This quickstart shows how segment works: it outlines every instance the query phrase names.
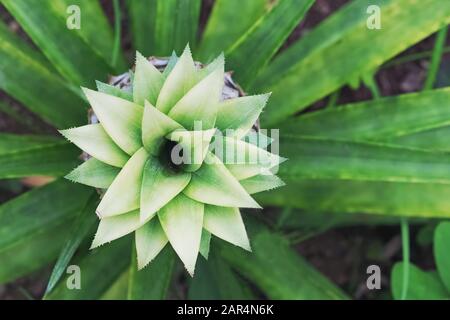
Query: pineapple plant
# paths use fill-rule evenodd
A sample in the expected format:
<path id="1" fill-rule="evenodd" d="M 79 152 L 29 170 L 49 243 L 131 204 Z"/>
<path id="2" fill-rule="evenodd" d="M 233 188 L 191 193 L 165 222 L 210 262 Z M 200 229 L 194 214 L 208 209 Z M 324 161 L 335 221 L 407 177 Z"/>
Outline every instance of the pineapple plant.
<path id="1" fill-rule="evenodd" d="M 450 182 L 447 135 L 450 112 L 450 89 L 437 80 L 450 20 L 450 2 L 439 0 L 352 0 L 339 7 L 334 1 L 294 0 L 111 0 L 0 0 L 0 118 L 17 122 L 20 132 L 0 132 L 0 187 L 13 190 L 14 196 L 0 204 L 0 284 L 8 284 L 27 276 L 43 278 L 46 286 L 33 297 L 48 299 L 153 299 L 176 298 L 205 299 L 347 299 L 355 296 L 351 284 L 337 283 L 309 263 L 298 251 L 296 245 L 333 227 L 402 225 L 404 266 L 408 266 L 408 221 L 423 224 L 448 219 Z M 378 85 L 385 71 L 418 59 L 426 60 L 424 88 L 392 95 Z M 415 271 L 399 273 L 398 266 L 394 270 L 394 298 L 416 296 Z M 431 52 L 409 55 L 414 45 L 433 35 Z M 347 103 L 342 97 L 364 87 L 370 92 L 366 99 Z M 324 4 L 337 9 L 312 28 L 310 18 L 324 11 Z M 390 289 L 382 287 L 383 299 Z"/>
<path id="2" fill-rule="evenodd" d="M 266 103 L 269 95 L 262 95 L 228 98 L 234 91 L 237 96 L 240 92 L 226 84 L 223 54 L 206 66 L 197 68 L 188 46 L 179 58 L 174 54 L 161 72 L 153 63 L 137 52 L 136 65 L 131 82 L 121 88 L 99 84 L 99 91 L 83 90 L 92 108 L 97 123 L 59 131 L 69 140 L 85 151 L 89 159 L 65 177 L 73 181 L 105 190 L 96 211 L 100 221 L 91 249 L 134 232 L 138 267 L 143 269 L 169 242 L 184 264 L 188 272 L 193 275 L 199 251 L 208 256 L 210 238 L 212 234 L 246 250 L 251 251 L 249 242 L 239 208 L 261 208 L 249 194 L 276 188 L 283 185 L 282 181 L 270 171 L 280 163 L 280 157 L 242 139 L 249 133 Z"/>

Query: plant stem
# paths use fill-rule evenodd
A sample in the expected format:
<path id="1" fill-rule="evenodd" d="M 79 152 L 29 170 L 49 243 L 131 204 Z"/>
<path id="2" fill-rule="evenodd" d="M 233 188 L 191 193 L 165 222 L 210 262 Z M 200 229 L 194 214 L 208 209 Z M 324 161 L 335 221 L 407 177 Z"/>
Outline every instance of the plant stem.
<path id="1" fill-rule="evenodd" d="M 427 50 L 429 51 L 425 51 L 408 55 L 394 59 L 388 62 L 381 66 L 381 69 L 390 68 L 388 67 L 394 66 L 405 63 L 419 60 L 429 58 L 433 55 L 433 50 Z M 444 47 L 442 52 L 443 54 L 450 53 L 450 47 Z"/>
<path id="2" fill-rule="evenodd" d="M 406 218 L 401 218 L 401 228 L 402 244 L 403 266 L 403 279 L 401 295 L 401 300 L 406 300 L 409 283 L 410 260 L 410 249 L 409 226 L 408 222 Z"/>
<path id="3" fill-rule="evenodd" d="M 445 42 L 448 29 L 446 25 L 445 27 L 440 30 L 437 35 L 430 65 L 426 80 L 424 86 L 424 90 L 431 90 L 434 86 L 441 61 Z"/>
<path id="4" fill-rule="evenodd" d="M 113 0 L 114 16 L 114 28 L 115 32 L 114 39 L 114 43 L 112 57 L 112 64 L 114 68 L 117 68 L 117 62 L 120 48 L 121 44 L 121 12 L 120 7 L 119 0 Z"/>
<path id="5" fill-rule="evenodd" d="M 372 76 L 367 76 L 363 77 L 363 81 L 364 83 L 370 91 L 374 100 L 377 100 L 381 98 L 381 96 L 380 91 L 375 79 L 375 75 L 370 75 Z"/>

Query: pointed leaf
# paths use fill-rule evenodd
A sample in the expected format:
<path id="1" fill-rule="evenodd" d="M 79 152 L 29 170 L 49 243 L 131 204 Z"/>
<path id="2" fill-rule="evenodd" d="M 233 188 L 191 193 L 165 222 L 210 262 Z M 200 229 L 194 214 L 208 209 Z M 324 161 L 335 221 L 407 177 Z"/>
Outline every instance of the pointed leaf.
<path id="1" fill-rule="evenodd" d="M 232 246 L 222 241 L 213 242 L 219 247 L 220 256 L 226 260 L 231 266 L 265 293 L 269 299 L 297 299 L 302 300 L 307 299 L 318 300 L 322 299 L 329 300 L 340 300 L 349 298 L 343 291 L 312 266 L 294 250 L 289 246 L 289 242 L 283 237 L 270 231 L 259 223 L 250 221 L 246 221 L 246 225 L 254 227 L 255 232 L 250 232 L 250 237 L 252 240 L 252 252 L 248 252 L 237 247 Z"/>
<path id="2" fill-rule="evenodd" d="M 159 148 L 163 140 L 164 136 L 177 129 L 182 129 L 182 126 L 157 109 L 147 101 L 145 103 L 144 113 L 142 123 L 142 141 L 146 150 L 150 153 L 155 155 L 159 154 Z"/>
<path id="3" fill-rule="evenodd" d="M 166 67 L 163 72 L 163 76 L 165 80 L 171 72 L 175 66 L 179 58 L 178 57 L 175 52 L 176 51 L 173 51 L 167 63 Z"/>
<path id="4" fill-rule="evenodd" d="M 94 158 L 91 158 L 82 164 L 69 173 L 65 178 L 75 182 L 83 184 L 97 188 L 101 188 L 105 189 L 109 187 L 112 183 L 115 178 L 119 173 L 120 169 L 116 167 L 108 165 Z"/>
<path id="5" fill-rule="evenodd" d="M 274 175 L 269 172 L 268 173 L 255 176 L 239 181 L 240 183 L 249 194 L 259 193 L 260 192 L 270 190 L 284 186 L 285 184 L 280 178 Z"/>
<path id="6" fill-rule="evenodd" d="M 156 106 L 158 110 L 159 110 L 167 115 L 172 108 L 195 84 L 196 70 L 189 47 L 186 48 L 173 69 L 168 76 L 159 94 Z"/>
<path id="7" fill-rule="evenodd" d="M 143 147 L 134 154 L 122 169 L 104 195 L 96 211 L 100 218 L 113 216 L 128 212 L 139 208 L 140 204 L 140 195 L 144 165 L 147 161 L 148 155 Z"/>
<path id="8" fill-rule="evenodd" d="M 128 287 L 128 293 L 127 298 L 131 300 L 161 300 L 167 298 L 167 295 L 170 288 L 170 285 L 175 268 L 176 256 L 173 250 L 170 246 L 166 246 L 146 268 L 142 270 L 138 270 L 135 252 L 133 252 L 132 264 L 130 268 Z"/>
<path id="9" fill-rule="evenodd" d="M 70 277 L 73 277 L 73 273 L 67 273 L 62 280 L 49 295 L 45 296 L 44 299 L 49 300 L 94 300 L 99 298 L 110 289 L 128 268 L 130 264 L 130 254 L 131 244 L 130 237 L 117 240 L 108 245 L 91 251 L 79 257 L 73 263 L 81 268 L 81 290 L 75 290 L 66 284 L 71 281 Z"/>
<path id="10" fill-rule="evenodd" d="M 126 153 L 121 150 L 108 135 L 101 124 L 93 124 L 65 130 L 60 130 L 59 132 L 70 141 L 76 145 L 85 152 L 99 160 L 110 165 L 118 167 L 123 167 L 126 162 L 128 161 L 129 157 Z"/>
<path id="11" fill-rule="evenodd" d="M 249 1 L 233 0 L 215 0 L 213 9 L 202 36 L 203 38 L 199 47 L 199 56 L 202 61 L 208 61 L 221 52 L 219 51 L 229 47 L 245 33 L 270 7 L 270 1 L 266 0 L 253 0 Z M 238 7 L 239 14 L 235 14 Z"/>
<path id="12" fill-rule="evenodd" d="M 223 163 L 216 157 L 209 152 L 204 163 L 199 170 L 193 173 L 190 183 L 183 192 L 189 197 L 201 202 L 221 206 L 232 207 L 261 208 L 245 190 L 227 169 Z"/>
<path id="13" fill-rule="evenodd" d="M 243 221 L 240 212 L 238 208 L 231 208 L 205 205 L 204 220 L 203 224 L 204 228 L 216 236 L 222 239 L 246 250 L 251 251 L 250 245 Z"/>
<path id="14" fill-rule="evenodd" d="M 200 121 L 203 129 L 209 129 L 214 127 L 217 114 L 218 105 L 224 84 L 224 66 L 220 65 L 212 72 L 197 84 L 183 96 L 169 112 L 169 116 L 188 130 L 194 130 L 194 125 L 196 121 Z"/>
<path id="15" fill-rule="evenodd" d="M 41 49 L 44 54 L 64 77 L 76 85 L 91 86 L 96 79 L 103 80 L 111 70 L 105 59 L 100 56 L 83 38 L 80 33 L 76 29 L 72 30 L 67 27 L 67 6 L 57 6 L 54 1 L 5 0 L 1 0 L 1 2 L 20 24 L 36 45 Z M 34 10 L 30 10 L 30 6 L 33 6 Z M 89 21 L 88 17 L 85 18 Z"/>
<path id="16" fill-rule="evenodd" d="M 271 153 L 266 150 L 259 148 L 253 144 L 249 143 L 230 137 L 223 137 L 221 141 L 222 145 L 218 144 L 214 150 L 216 155 L 221 159 L 233 176 L 239 180 L 249 178 L 258 174 L 266 173 L 269 170 L 277 166 L 287 159 Z"/>
<path id="17" fill-rule="evenodd" d="M 252 127 L 256 122 L 270 95 L 271 94 L 259 95 L 249 96 L 226 100 L 220 103 L 216 121 L 216 127 L 221 130 L 232 129 L 237 131 L 233 134 L 237 137 L 241 138 L 250 131 Z"/>
<path id="18" fill-rule="evenodd" d="M 164 82 L 164 78 L 161 72 L 151 63 L 144 57 L 138 52 L 136 52 L 136 66 L 133 81 L 133 94 L 134 102 L 140 105 L 144 105 L 144 103 L 147 99 L 152 105 L 155 105 L 160 91 Z"/>
<path id="19" fill-rule="evenodd" d="M 204 229 L 203 228 L 201 238 L 200 247 L 199 251 L 202 256 L 206 259 L 208 259 L 210 247 L 211 237 L 211 233 Z"/>
<path id="20" fill-rule="evenodd" d="M 245 86 L 252 82 L 258 72 L 263 69 L 284 43 L 294 29 L 303 18 L 315 1 L 313 0 L 278 0 L 267 13 L 258 20 L 226 51 L 230 68 L 236 71 L 236 77 L 239 82 Z"/>
<path id="21" fill-rule="evenodd" d="M 135 239 L 136 248 L 137 266 L 139 270 L 140 270 L 147 266 L 160 252 L 165 246 L 168 242 L 167 236 L 165 235 L 164 231 L 161 226 L 158 218 L 154 218 L 135 231 Z"/>
<path id="22" fill-rule="evenodd" d="M 139 215 L 139 210 L 135 210 L 121 215 L 110 217 L 103 218 L 101 219 L 94 239 L 91 245 L 90 249 L 93 249 L 120 238 L 126 235 L 135 231 L 145 224 L 146 221 L 141 222 Z"/>
<path id="23" fill-rule="evenodd" d="M 183 169 L 188 172 L 193 172 L 199 169 L 203 162 L 205 158 L 209 148 L 210 142 L 216 130 L 211 128 L 210 130 L 200 131 L 176 131 L 171 133 L 168 137 L 172 141 L 177 142 L 182 148 L 183 156 L 175 161 L 182 161 Z"/>
<path id="24" fill-rule="evenodd" d="M 147 220 L 155 215 L 157 211 L 161 209 L 165 205 L 180 193 L 190 181 L 191 175 L 183 172 L 177 173 L 173 172 L 166 167 L 167 164 L 161 164 L 159 158 L 150 157 L 147 161 L 144 168 L 141 191 L 140 204 L 141 220 Z"/>
<path id="25" fill-rule="evenodd" d="M 57 177 L 65 174 L 79 164 L 77 158 L 79 154 L 79 150 L 68 142 L 56 137 L 7 134 L 3 133 L 0 136 L 0 179 L 8 179 L 32 176 L 44 175 Z"/>
<path id="26" fill-rule="evenodd" d="M 85 206 L 80 212 L 76 220 L 71 228 L 70 233 L 67 238 L 53 269 L 52 273 L 48 282 L 45 294 L 50 293 L 65 272 L 68 265 L 82 242 L 89 233 L 96 222 L 95 207 L 98 201 L 98 195 L 93 191 L 92 194 Z"/>
<path id="27" fill-rule="evenodd" d="M 127 153 L 131 155 L 135 152 L 142 146 L 141 135 L 141 125 L 144 108 L 136 104 L 120 98 L 91 90 L 90 89 L 82 88 L 95 113 L 103 127 L 113 141 Z"/>
<path id="28" fill-rule="evenodd" d="M 98 91 L 103 93 L 127 100 L 131 102 L 133 102 L 133 96 L 130 92 L 126 91 L 114 86 L 98 81 L 96 81 L 96 84 Z"/>
<path id="29" fill-rule="evenodd" d="M 0 89 L 13 97 L 48 123 L 61 128 L 84 124 L 86 116 L 86 104 L 67 84 L 57 73 L 43 55 L 32 48 L 16 35 L 13 34 L 4 23 L 0 21 L 0 80 Z"/>
<path id="30" fill-rule="evenodd" d="M 204 205 L 187 197 L 180 193 L 179 195 L 157 213 L 162 226 L 172 246 L 177 254 L 183 262 L 190 275 L 193 276 L 200 245 L 203 221 Z"/>
<path id="31" fill-rule="evenodd" d="M 378 68 L 382 64 L 401 52 L 430 35 L 450 22 L 450 2 L 443 2 L 439 0 L 426 0 L 418 2 L 410 0 L 384 1 L 379 2 L 380 13 L 382 17 L 382 28 L 375 31 L 366 27 L 368 15 L 364 14 L 369 6 L 375 3 L 371 0 L 352 1 L 337 11 L 299 41 L 277 56 L 267 69 L 259 74 L 252 90 L 262 92 L 272 91 L 273 94 L 261 118 L 262 126 L 272 126 L 285 120 L 288 116 L 296 113 L 355 79 Z M 430 14 L 435 18 L 430 20 Z"/>
<path id="32" fill-rule="evenodd" d="M 42 187 L 36 188 L 0 205 L 0 259 L 1 263 L 0 274 L 0 283 L 8 282 L 42 268 L 56 259 L 68 234 L 67 227 L 71 225 L 76 217 L 85 205 L 92 193 L 91 189 L 83 186 L 71 183 L 63 178 Z"/>

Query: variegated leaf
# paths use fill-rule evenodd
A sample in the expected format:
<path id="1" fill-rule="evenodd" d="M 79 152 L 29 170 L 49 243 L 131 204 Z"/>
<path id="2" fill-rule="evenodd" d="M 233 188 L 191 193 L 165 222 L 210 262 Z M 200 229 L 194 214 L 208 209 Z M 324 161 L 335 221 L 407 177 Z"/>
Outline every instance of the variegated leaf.
<path id="1" fill-rule="evenodd" d="M 143 147 L 134 154 L 122 169 L 104 195 L 96 211 L 100 218 L 108 217 L 122 214 L 139 208 L 140 204 L 140 196 L 143 172 L 144 166 L 149 156 Z"/>
<path id="2" fill-rule="evenodd" d="M 78 147 L 90 155 L 103 162 L 116 167 L 123 167 L 130 157 L 116 145 L 114 141 L 110 138 L 104 129 L 101 124 L 93 124 L 65 130 L 60 130 L 59 132 Z"/>
<path id="3" fill-rule="evenodd" d="M 204 205 L 201 203 L 191 199 L 181 193 L 157 213 L 162 226 L 173 248 L 184 264 L 185 267 L 191 276 L 193 276 L 200 247 L 201 236 L 203 223 Z"/>

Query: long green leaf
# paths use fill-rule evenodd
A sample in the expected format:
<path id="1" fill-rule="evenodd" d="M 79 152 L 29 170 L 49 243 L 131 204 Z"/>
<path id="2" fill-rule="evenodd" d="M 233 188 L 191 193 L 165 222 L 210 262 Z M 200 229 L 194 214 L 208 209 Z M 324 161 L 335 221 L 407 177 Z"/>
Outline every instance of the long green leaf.
<path id="1" fill-rule="evenodd" d="M 282 138 L 281 143 L 282 153 L 290 159 L 280 167 L 279 175 L 286 182 L 286 186 L 254 198 L 265 204 L 290 206 L 317 211 L 365 213 L 430 217 L 448 217 L 450 205 L 447 194 L 450 189 L 449 181 L 446 177 L 449 166 L 449 154 L 437 153 L 405 148 L 361 143 L 304 138 Z"/>
<path id="2" fill-rule="evenodd" d="M 233 44 L 270 8 L 270 0 L 253 0 L 249 1 L 233 0 L 216 0 L 212 12 L 210 16 L 198 51 L 201 61 L 208 62 Z"/>
<path id="3" fill-rule="evenodd" d="M 55 0 L 51 1 L 53 8 L 65 18 L 69 17 L 68 8 L 74 5 L 80 7 L 81 19 L 80 29 L 74 29 L 73 31 L 77 32 L 83 40 L 111 66 L 114 67 L 113 60 L 114 37 L 112 29 L 104 12 L 98 0 Z M 123 72 L 126 68 L 125 59 L 120 51 L 118 61 L 118 72 Z"/>
<path id="4" fill-rule="evenodd" d="M 82 209 L 91 193 L 89 189 L 63 180 L 59 180 L 43 187 L 32 190 L 0 206 L 0 260 L 2 261 L 0 271 L 0 282 L 3 283 L 27 274 L 44 266 L 56 258 L 67 236 L 67 229 L 71 224 L 76 216 Z"/>
<path id="5" fill-rule="evenodd" d="M 127 237 L 113 242 L 103 247 L 91 251 L 73 262 L 80 268 L 81 278 L 81 289 L 68 289 L 67 283 L 72 274 L 67 274 L 50 294 L 46 295 L 43 299 L 52 300 L 91 300 L 100 298 L 111 287 L 127 268 L 130 264 L 130 254 L 131 242 L 129 237 Z"/>
<path id="6" fill-rule="evenodd" d="M 23 104 L 32 111 L 41 117 L 45 121 L 58 127 L 68 127 L 81 124 L 86 121 L 86 105 L 80 97 L 79 97 L 67 87 L 62 79 L 58 76 L 45 58 L 36 51 L 32 49 L 16 36 L 12 34 L 2 22 L 0 22 L 0 88 Z"/>
<path id="7" fill-rule="evenodd" d="M 375 144 L 328 140 L 320 138 L 286 138 L 282 137 L 281 142 L 283 152 L 290 160 L 281 165 L 279 173 L 281 177 L 287 177 L 291 179 L 329 179 L 359 181 L 375 181 L 421 183 L 433 183 L 450 184 L 450 154 L 425 151 L 421 150 Z"/>
<path id="8" fill-rule="evenodd" d="M 79 151 L 71 145 L 63 140 L 52 137 L 39 136 L 41 137 L 15 135 L 11 134 L 0 134 L 0 178 L 12 178 L 41 175 L 58 176 L 66 174 L 78 164 Z"/>
<path id="9" fill-rule="evenodd" d="M 347 299 L 346 295 L 310 265 L 305 260 L 289 247 L 287 240 L 280 236 L 270 232 L 265 228 L 255 231 L 250 237 L 253 252 L 249 253 L 239 248 L 221 243 L 220 250 L 220 255 L 234 268 L 240 273 L 252 281 L 271 299 Z"/>
<path id="10" fill-rule="evenodd" d="M 201 0 L 157 0 L 155 23 L 155 40 L 152 55 L 166 56 L 170 56 L 173 50 L 177 52 L 181 52 L 188 42 L 193 49 L 196 45 L 196 40 L 201 4 Z"/>
<path id="11" fill-rule="evenodd" d="M 226 51 L 227 61 L 227 66 L 232 70 L 236 71 L 235 77 L 242 85 L 246 86 L 252 82 L 258 72 L 268 63 L 303 17 L 314 2 L 314 0 L 278 0 L 271 10 L 254 23 L 249 30 L 244 34 Z"/>
<path id="12" fill-rule="evenodd" d="M 62 249 L 57 261 L 54 267 L 46 288 L 46 294 L 48 294 L 55 286 L 65 271 L 76 251 L 89 232 L 95 224 L 97 217 L 95 214 L 95 206 L 97 202 L 98 196 L 97 194 L 92 194 L 85 207 L 79 214 Z"/>
<path id="13" fill-rule="evenodd" d="M 154 49 L 155 49 L 154 45 L 155 23 L 157 12 L 157 0 L 129 0 L 127 2 L 132 34 L 132 37 L 134 48 L 140 52 L 145 56 L 155 55 Z"/>
<path id="14" fill-rule="evenodd" d="M 129 278 L 128 289 L 128 299 L 135 300 L 160 300 L 166 298 L 175 264 L 175 260 L 176 256 L 173 250 L 170 246 L 166 246 L 150 264 L 143 269 L 138 271 L 136 252 L 133 251 L 132 261 Z"/>
<path id="15" fill-rule="evenodd" d="M 281 134 L 296 136 L 310 136 L 359 141 L 388 141 L 392 142 L 401 141 L 402 145 L 415 146 L 414 141 L 408 142 L 408 136 L 418 134 L 422 132 L 450 125 L 450 87 L 426 92 L 400 95 L 381 99 L 350 104 L 337 108 L 331 108 L 321 111 L 308 113 L 304 115 L 287 121 L 280 129 Z"/>
<path id="16" fill-rule="evenodd" d="M 27 33 L 63 76 L 74 84 L 90 87 L 94 86 L 94 80 L 102 80 L 106 78 L 111 69 L 106 62 L 95 50 L 91 48 L 83 38 L 76 32 L 67 28 L 66 21 L 66 12 L 61 12 L 62 9 L 54 6 L 52 1 L 30 0 L 1 0 L 1 2 L 22 26 Z"/>
<path id="17" fill-rule="evenodd" d="M 210 256 L 207 260 L 200 258 L 197 264 L 197 273 L 193 279 L 189 287 L 188 296 L 189 299 L 200 300 L 243 299 L 247 300 L 256 298 L 249 286 L 232 270 L 227 262 L 217 254 L 215 250 L 213 249 Z"/>
<path id="18" fill-rule="evenodd" d="M 302 39 L 279 56 L 266 71 L 261 73 L 253 88 L 254 91 L 264 92 L 272 91 L 273 93 L 265 113 L 261 116 L 263 125 L 273 125 L 339 88 L 347 83 L 351 82 L 374 70 L 387 60 L 436 31 L 443 25 L 450 22 L 450 3 L 437 0 L 426 0 L 418 2 L 414 0 L 399 0 L 395 1 L 383 0 L 362 0 L 352 2 L 329 18 Z M 382 28 L 378 30 L 369 29 L 366 25 L 369 15 L 365 12 L 370 5 L 380 5 L 382 21 Z M 433 19 L 428 18 L 433 15 Z"/>

